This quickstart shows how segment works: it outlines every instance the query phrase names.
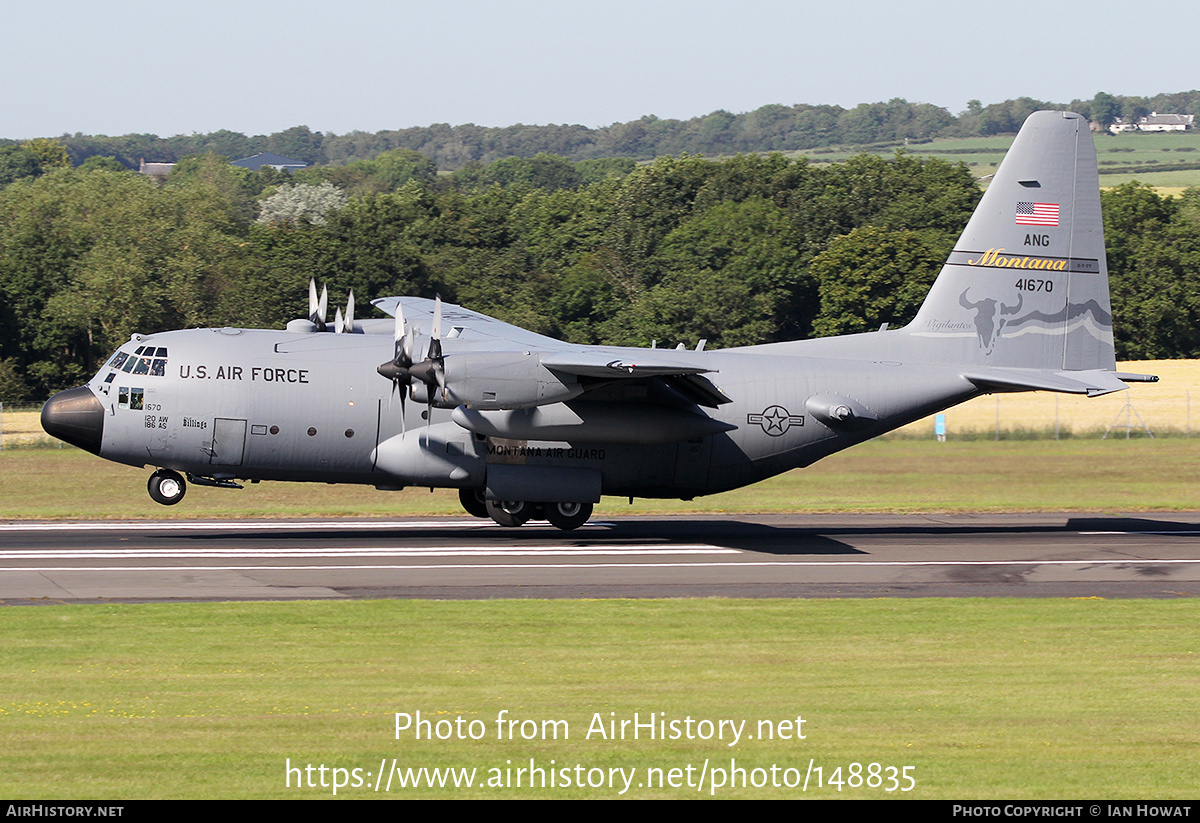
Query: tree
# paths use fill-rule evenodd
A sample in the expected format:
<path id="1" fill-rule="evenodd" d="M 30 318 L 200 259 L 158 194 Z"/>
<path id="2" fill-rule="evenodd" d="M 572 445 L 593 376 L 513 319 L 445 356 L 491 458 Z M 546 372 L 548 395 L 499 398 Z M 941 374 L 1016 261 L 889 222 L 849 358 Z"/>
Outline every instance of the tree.
<path id="1" fill-rule="evenodd" d="M 44 171 L 35 154 L 22 146 L 0 146 L 0 187 L 20 179 L 36 177 Z"/>
<path id="2" fill-rule="evenodd" d="M 278 133 L 273 134 L 268 138 L 266 150 L 283 156 L 313 164 L 327 162 L 322 146 L 323 136 L 321 132 L 313 132 L 306 126 L 301 125 L 290 128 Z"/>
<path id="3" fill-rule="evenodd" d="M 78 167 L 83 171 L 105 170 L 117 172 L 121 172 L 128 171 L 127 167 L 111 156 L 95 155 L 88 158 Z"/>
<path id="4" fill-rule="evenodd" d="M 1192 196 L 1181 200 L 1160 195 L 1149 185 L 1131 182 L 1101 193 L 1107 247 L 1117 355 L 1121 359 L 1150 359 L 1200 356 L 1200 225 L 1193 219 Z"/>
<path id="5" fill-rule="evenodd" d="M 796 293 L 812 298 L 803 264 L 799 261 L 798 237 L 786 212 L 759 196 L 739 202 L 724 201 L 684 222 L 665 238 L 656 256 L 655 267 L 663 271 L 663 280 L 651 291 L 649 317 L 653 320 L 652 337 L 676 340 L 707 337 L 713 345 L 722 347 L 767 342 L 785 328 L 795 329 L 797 318 L 792 316 Z"/>
<path id="6" fill-rule="evenodd" d="M 885 322 L 894 326 L 903 325 L 913 318 L 946 258 L 940 237 L 917 231 L 895 231 L 873 226 L 865 226 L 833 240 L 826 250 L 813 259 L 809 270 L 819 283 L 821 309 L 814 323 L 814 332 L 819 336 L 837 335 L 873 331 Z"/>
<path id="7" fill-rule="evenodd" d="M 273 194 L 263 200 L 260 205 L 259 223 L 272 224 L 284 223 L 322 225 L 330 214 L 344 207 L 348 201 L 347 195 L 331 183 L 326 182 L 318 185 L 300 184 L 282 186 Z"/>
<path id="8" fill-rule="evenodd" d="M 22 376 L 15 358 L 0 359 L 0 403 L 6 403 L 17 402 L 29 399 L 29 389 Z"/>
<path id="9" fill-rule="evenodd" d="M 36 157 L 44 172 L 54 168 L 69 168 L 73 165 L 70 156 L 64 146 L 56 140 L 45 138 L 37 138 L 24 142 L 23 147 Z"/>
<path id="10" fill-rule="evenodd" d="M 1121 106 L 1113 96 L 1105 92 L 1098 92 L 1094 97 L 1090 106 L 1090 120 L 1105 130 L 1121 115 Z"/>

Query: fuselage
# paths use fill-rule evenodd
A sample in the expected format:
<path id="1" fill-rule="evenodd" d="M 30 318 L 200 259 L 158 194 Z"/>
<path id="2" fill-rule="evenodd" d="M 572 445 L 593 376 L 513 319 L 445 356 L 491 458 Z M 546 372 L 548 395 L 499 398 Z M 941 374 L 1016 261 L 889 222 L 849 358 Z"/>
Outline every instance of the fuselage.
<path id="1" fill-rule="evenodd" d="M 390 489 L 407 485 L 484 488 L 491 466 L 584 469 L 597 474 L 602 494 L 662 497 L 690 497 L 739 487 L 800 466 L 980 393 L 951 367 L 888 361 L 806 357 L 794 346 L 785 352 L 762 347 L 708 352 L 562 345 L 552 353 L 512 347 L 513 358 L 535 358 L 572 349 L 632 361 L 650 354 L 708 370 L 706 377 L 730 402 L 703 408 L 649 380 L 613 381 L 564 404 L 537 405 L 522 414 L 440 408 L 408 398 L 403 405 L 396 389 L 375 368 L 393 355 L 390 335 L 309 333 L 226 328 L 176 331 L 140 336 L 123 345 L 86 386 L 103 410 L 97 453 L 104 458 L 136 466 L 150 465 L 214 479 L 285 480 L 368 484 Z M 446 368 L 452 376 L 455 357 L 471 352 L 472 343 L 446 340 Z M 577 423 L 569 435 L 549 424 L 565 416 Z"/>

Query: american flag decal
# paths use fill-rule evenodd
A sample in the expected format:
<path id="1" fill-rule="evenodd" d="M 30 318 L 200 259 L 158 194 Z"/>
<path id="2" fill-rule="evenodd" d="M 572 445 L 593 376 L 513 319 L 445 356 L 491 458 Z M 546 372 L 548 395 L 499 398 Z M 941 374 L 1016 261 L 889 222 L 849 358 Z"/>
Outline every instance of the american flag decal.
<path id="1" fill-rule="evenodd" d="M 1059 204 L 1024 202 L 1016 202 L 1015 223 L 1019 225 L 1052 226 L 1059 226 Z"/>

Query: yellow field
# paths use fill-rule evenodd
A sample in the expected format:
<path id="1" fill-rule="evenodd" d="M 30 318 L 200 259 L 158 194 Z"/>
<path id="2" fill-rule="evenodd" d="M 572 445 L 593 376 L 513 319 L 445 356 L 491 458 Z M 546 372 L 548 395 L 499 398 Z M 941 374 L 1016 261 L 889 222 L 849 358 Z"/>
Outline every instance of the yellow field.
<path id="1" fill-rule="evenodd" d="M 56 442 L 45 433 L 40 424 L 40 412 L 36 410 L 30 411 L 11 411 L 5 408 L 0 415 L 0 447 L 9 448 L 47 442 Z"/>
<path id="2" fill-rule="evenodd" d="M 1082 434 L 1114 428 L 1110 436 L 1125 436 L 1127 424 L 1140 431 L 1142 422 L 1153 433 L 1183 433 L 1200 424 L 1200 360 L 1166 360 L 1117 363 L 1119 371 L 1159 375 L 1160 382 L 1152 384 L 1133 384 L 1131 389 L 1095 398 L 1046 392 L 1001 394 L 981 397 L 945 412 L 948 436 L 952 438 L 956 433 L 996 431 L 998 418 L 1000 431 L 1029 429 L 1053 431 L 1057 421 L 1061 431 Z M 930 417 L 904 428 L 902 432 L 912 435 L 932 435 L 935 421 Z"/>

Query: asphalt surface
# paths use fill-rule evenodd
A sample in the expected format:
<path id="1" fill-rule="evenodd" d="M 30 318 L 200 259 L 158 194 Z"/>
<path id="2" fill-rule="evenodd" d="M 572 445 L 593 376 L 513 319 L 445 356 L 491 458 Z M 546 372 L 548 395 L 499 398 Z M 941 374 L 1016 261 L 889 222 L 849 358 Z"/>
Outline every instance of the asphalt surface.
<path id="1" fill-rule="evenodd" d="M 571 533 L 534 522 L 513 530 L 475 519 L 276 521 L 0 524 L 0 603 L 11 605 L 48 603 L 370 598 L 459 598 L 1073 596 L 1174 598 L 1200 596 L 1200 512 L 1129 517 L 1057 514 L 981 515 L 880 515 L 635 517 L 595 521 Z"/>

